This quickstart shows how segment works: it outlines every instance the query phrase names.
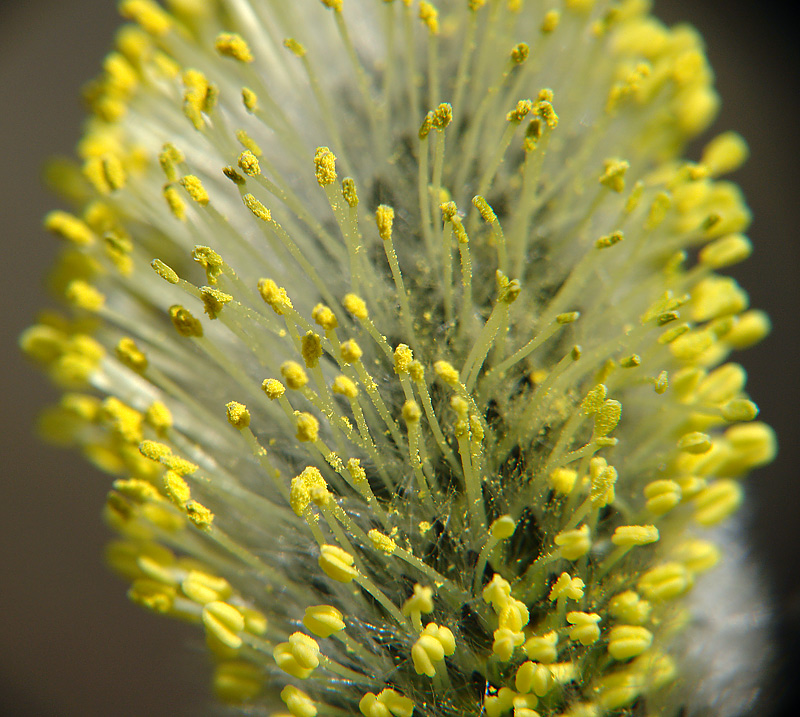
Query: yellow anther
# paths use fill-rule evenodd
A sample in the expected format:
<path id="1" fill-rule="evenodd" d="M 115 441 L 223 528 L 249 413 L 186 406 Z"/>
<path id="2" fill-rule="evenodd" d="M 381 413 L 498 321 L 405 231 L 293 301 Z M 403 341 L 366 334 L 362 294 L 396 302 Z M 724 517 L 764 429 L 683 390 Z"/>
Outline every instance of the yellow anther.
<path id="1" fill-rule="evenodd" d="M 720 549 L 713 543 L 708 541 L 697 539 L 690 539 L 679 545 L 672 553 L 675 558 L 685 565 L 685 566 L 692 574 L 696 574 L 704 572 L 712 568 L 718 563 L 721 556 Z"/>
<path id="2" fill-rule="evenodd" d="M 238 165 L 243 172 L 249 176 L 254 177 L 260 175 L 261 173 L 259 162 L 255 154 L 249 150 L 245 150 L 239 154 L 237 162 Z"/>
<path id="3" fill-rule="evenodd" d="M 596 413 L 595 418 L 594 435 L 602 437 L 607 435 L 615 429 L 621 418 L 622 407 L 619 401 L 609 399 L 605 401 L 600 409 Z"/>
<path id="4" fill-rule="evenodd" d="M 549 593 L 548 598 L 551 602 L 561 598 L 566 599 L 579 600 L 583 597 L 585 584 L 582 579 L 576 577 L 572 579 L 568 573 L 563 572 L 553 585 Z"/>
<path id="5" fill-rule="evenodd" d="M 264 204 L 262 203 L 251 194 L 245 194 L 242 198 L 244 204 L 253 214 L 257 218 L 265 222 L 271 222 L 272 219 L 270 210 L 266 208 Z"/>
<path id="6" fill-rule="evenodd" d="M 725 335 L 725 340 L 732 348 L 742 350 L 750 347 L 758 343 L 766 337 L 771 332 L 771 324 L 769 319 L 765 313 L 757 310 L 751 310 L 741 315 L 738 321 L 729 333 Z"/>
<path id="7" fill-rule="evenodd" d="M 244 618 L 239 610 L 230 604 L 222 601 L 215 601 L 204 605 L 202 612 L 202 621 L 208 633 L 230 649 L 237 650 L 242 644 L 242 640 L 238 633 L 243 631 L 245 623 Z"/>
<path id="8" fill-rule="evenodd" d="M 326 7 L 335 11 L 336 12 L 341 12 L 343 5 L 343 0 L 321 0 L 322 4 Z"/>
<path id="9" fill-rule="evenodd" d="M 452 120 L 452 106 L 448 103 L 440 103 L 434 112 L 431 120 L 433 129 L 444 130 L 449 125 Z"/>
<path id="10" fill-rule="evenodd" d="M 173 145 L 167 142 L 163 147 L 161 152 L 158 157 L 159 164 L 169 182 L 177 182 L 179 178 L 176 165 L 183 163 L 185 160 L 184 154 Z"/>
<path id="11" fill-rule="evenodd" d="M 210 284 L 215 284 L 217 280 L 223 271 L 224 263 L 220 255 L 215 251 L 209 247 L 201 246 L 195 246 L 192 252 L 192 258 L 204 268 Z"/>
<path id="12" fill-rule="evenodd" d="M 653 481 L 645 486 L 644 493 L 646 500 L 645 506 L 647 510 L 655 515 L 662 515 L 671 510 L 680 503 L 682 497 L 682 493 L 680 485 L 674 481 L 665 479 Z"/>
<path id="13" fill-rule="evenodd" d="M 555 684 L 555 679 L 552 670 L 547 666 L 529 661 L 525 661 L 518 669 L 515 676 L 515 685 L 516 689 L 519 693 L 526 694 L 532 692 L 540 697 L 546 695 Z"/>
<path id="14" fill-rule="evenodd" d="M 236 428 L 241 429 L 248 427 L 250 423 L 250 413 L 244 404 L 239 403 L 235 401 L 232 401 L 226 404 L 226 415 L 229 423 Z"/>
<path id="15" fill-rule="evenodd" d="M 738 313 L 747 308 L 748 298 L 744 291 L 739 287 L 735 280 L 729 277 L 711 276 L 698 283 L 692 294 L 691 313 L 694 320 L 700 322 L 732 314 Z"/>
<path id="16" fill-rule="evenodd" d="M 334 607 L 327 605 L 320 605 L 306 608 L 303 620 L 303 625 L 313 634 L 321 638 L 326 638 L 337 632 L 339 632 L 345 628 L 342 613 Z"/>
<path id="17" fill-rule="evenodd" d="M 724 437 L 732 452 L 725 462 L 724 469 L 725 475 L 738 476 L 752 468 L 772 461 L 777 451 L 775 434 L 769 426 L 760 422 L 742 424 L 732 427 L 725 432 Z"/>
<path id="18" fill-rule="evenodd" d="M 280 370 L 283 377 L 288 387 L 293 390 L 299 390 L 308 384 L 309 379 L 303 367 L 298 363 L 294 361 L 286 361 L 281 365 Z"/>
<path id="19" fill-rule="evenodd" d="M 579 642 L 584 646 L 592 644 L 598 640 L 600 636 L 600 629 L 598 624 L 602 619 L 598 614 L 594 613 L 578 612 L 567 612 L 566 618 L 567 622 L 573 626 L 568 633 L 571 640 Z"/>
<path id="20" fill-rule="evenodd" d="M 425 628 L 422 634 L 412 647 L 411 652 L 412 661 L 417 674 L 424 674 L 432 679 L 436 673 L 436 663 L 443 661 L 445 656 L 452 656 L 455 651 L 455 638 L 453 634 L 448 628 L 439 626 L 434 623 L 429 623 Z"/>
<path id="21" fill-rule="evenodd" d="M 519 124 L 533 109 L 533 105 L 532 101 L 528 99 L 529 100 L 519 100 L 515 108 L 507 113 L 505 118 L 507 122 Z"/>
<path id="22" fill-rule="evenodd" d="M 359 708 L 362 714 L 366 717 L 412 717 L 414 710 L 414 704 L 412 700 L 391 689 L 386 688 L 376 695 L 370 692 L 366 693 L 359 703 Z"/>
<path id="23" fill-rule="evenodd" d="M 307 367 L 314 368 L 319 364 L 319 360 L 323 354 L 320 335 L 310 330 L 302 337 L 301 344 L 301 354 Z"/>
<path id="24" fill-rule="evenodd" d="M 695 520 L 702 526 L 713 526 L 724 520 L 737 510 L 743 501 L 744 495 L 742 487 L 735 481 L 727 479 L 721 479 L 715 481 L 699 492 L 694 499 L 695 511 Z"/>
<path id="25" fill-rule="evenodd" d="M 315 172 L 316 178 L 320 186 L 324 187 L 333 184 L 336 180 L 337 176 L 335 164 L 336 158 L 328 147 L 318 147 L 314 155 Z"/>
<path id="26" fill-rule="evenodd" d="M 275 379 L 265 379 L 262 383 L 262 388 L 267 396 L 271 400 L 276 400 L 285 394 L 285 386 L 279 381 Z"/>
<path id="27" fill-rule="evenodd" d="M 318 562 L 319 566 L 327 576 L 336 581 L 344 583 L 349 583 L 358 575 L 357 570 L 353 567 L 354 559 L 352 555 L 338 546 L 328 545 L 322 545 L 320 551 L 320 555 Z"/>
<path id="28" fill-rule="evenodd" d="M 343 362 L 347 364 L 357 362 L 363 354 L 362 350 L 355 340 L 351 339 L 341 343 L 341 353 Z"/>
<path id="29" fill-rule="evenodd" d="M 129 599 L 138 604 L 154 612 L 164 614 L 169 612 L 172 608 L 176 594 L 176 588 L 151 579 L 143 578 L 134 581 L 131 586 L 127 594 Z"/>
<path id="30" fill-rule="evenodd" d="M 65 297 L 72 305 L 78 308 L 93 312 L 99 311 L 105 305 L 105 295 L 87 282 L 80 279 L 75 279 L 69 283 L 65 291 Z"/>
<path id="31" fill-rule="evenodd" d="M 278 667 L 292 676 L 301 679 L 307 679 L 318 665 L 319 667 L 319 645 L 314 639 L 300 632 L 295 632 L 289 637 L 289 641 L 276 645 L 273 651 L 273 656 Z"/>
<path id="32" fill-rule="evenodd" d="M 522 42 L 516 45 L 512 50 L 510 55 L 513 62 L 520 64 L 526 61 L 529 55 L 530 49 L 527 43 Z"/>
<path id="33" fill-rule="evenodd" d="M 708 452 L 712 447 L 711 437 L 704 433 L 698 432 L 689 432 L 680 438 L 677 445 L 679 449 L 691 454 L 703 454 Z"/>
<path id="34" fill-rule="evenodd" d="M 636 625 L 643 624 L 649 618 L 652 608 L 651 604 L 647 601 L 642 599 L 636 592 L 629 590 L 615 596 L 609 601 L 608 608 L 609 614 L 613 617 L 625 623 Z"/>
<path id="35" fill-rule="evenodd" d="M 115 397 L 108 397 L 102 403 L 99 418 L 110 425 L 115 434 L 127 442 L 138 445 L 142 440 L 142 429 L 143 415 L 138 411 L 130 407 Z"/>
<path id="36" fill-rule="evenodd" d="M 305 47 L 294 38 L 286 38 L 283 43 L 285 47 L 297 57 L 301 58 L 305 56 L 307 51 Z"/>
<path id="37" fill-rule="evenodd" d="M 256 93 L 247 87 L 243 87 L 241 92 L 242 102 L 248 112 L 253 113 L 257 111 L 258 107 L 258 97 Z"/>
<path id="38" fill-rule="evenodd" d="M 203 185 L 201 180 L 196 175 L 187 175 L 180 180 L 181 185 L 185 188 L 190 197 L 197 203 L 202 206 L 206 206 L 210 200 L 209 196 Z"/>
<path id="39" fill-rule="evenodd" d="M 669 600 L 681 595 L 691 587 L 692 580 L 691 575 L 683 564 L 676 562 L 668 562 L 650 570 L 643 575 L 637 583 L 637 587 L 640 593 L 650 600 L 659 601 Z"/>
<path id="40" fill-rule="evenodd" d="M 185 506 L 188 518 L 195 526 L 202 530 L 209 530 L 214 520 L 214 514 L 207 508 L 198 502 L 191 499 Z"/>
<path id="41" fill-rule="evenodd" d="M 641 654 L 651 647 L 654 635 L 644 627 L 632 625 L 616 625 L 608 633 L 608 653 L 616 660 L 626 660 Z"/>
<path id="42" fill-rule="evenodd" d="M 418 135 L 421 141 L 425 140 L 428 136 L 430 132 L 433 127 L 433 112 L 429 111 L 424 118 L 419 130 Z"/>
<path id="43" fill-rule="evenodd" d="M 204 312 L 213 320 L 217 318 L 223 307 L 233 299 L 232 295 L 210 287 L 201 287 L 200 292 L 204 307 Z"/>
<path id="44" fill-rule="evenodd" d="M 162 261 L 158 259 L 154 259 L 151 263 L 151 266 L 156 273 L 163 279 L 169 283 L 173 284 L 177 284 L 180 280 L 177 273 Z"/>
<path id="45" fill-rule="evenodd" d="M 146 31 L 155 36 L 163 36 L 171 29 L 172 19 L 159 5 L 151 0 L 123 0 L 119 6 L 119 11 L 122 16 L 136 22 Z"/>
<path id="46" fill-rule="evenodd" d="M 234 33 L 220 33 L 215 40 L 215 48 L 221 55 L 232 58 L 241 62 L 248 63 L 252 62 L 254 58 L 248 45 L 244 39 L 239 35 Z"/>
<path id="47" fill-rule="evenodd" d="M 354 208 L 357 207 L 359 202 L 356 185 L 353 179 L 348 177 L 342 180 L 342 193 L 345 200 L 350 208 Z"/>
<path id="48" fill-rule="evenodd" d="M 701 249 L 698 256 L 699 262 L 713 269 L 725 268 L 740 263 L 749 257 L 752 252 L 752 244 L 748 238 L 740 234 L 729 234 L 713 241 Z"/>
<path id="49" fill-rule="evenodd" d="M 213 108 L 216 101 L 217 88 L 210 84 L 206 76 L 201 71 L 190 69 L 184 72 L 182 77 L 184 86 L 183 111 L 196 129 L 201 130 L 204 124 L 203 114 L 209 113 Z"/>
<path id="50" fill-rule="evenodd" d="M 296 436 L 299 441 L 304 442 L 314 442 L 318 439 L 319 433 L 319 423 L 315 417 L 309 413 L 305 412 L 295 412 L 296 428 Z"/>
<path id="51" fill-rule="evenodd" d="M 343 296 L 343 305 L 346 310 L 347 311 L 358 319 L 367 319 L 369 314 L 367 309 L 366 302 L 360 297 L 355 294 L 350 293 Z"/>
<path id="52" fill-rule="evenodd" d="M 334 393 L 353 399 L 357 397 L 358 393 L 358 389 L 355 383 L 351 379 L 343 375 L 339 375 L 334 381 L 332 385 L 332 389 Z"/>
<path id="53" fill-rule="evenodd" d="M 608 235 L 601 236 L 595 243 L 595 247 L 598 249 L 604 249 L 615 245 L 624 239 L 624 233 L 621 231 L 615 231 Z"/>
<path id="54" fill-rule="evenodd" d="M 92 156 L 84 163 L 83 170 L 85 176 L 100 194 L 109 194 L 123 188 L 126 182 L 126 173 L 120 159 L 115 155 L 107 153 L 100 156 Z"/>
<path id="55" fill-rule="evenodd" d="M 408 374 L 410 366 L 413 360 L 413 351 L 405 344 L 400 343 L 396 348 L 394 352 L 394 364 L 395 372 L 400 375 Z"/>
<path id="56" fill-rule="evenodd" d="M 653 525 L 631 525 L 627 526 L 620 526 L 616 528 L 612 537 L 612 543 L 618 546 L 628 547 L 641 546 L 653 543 L 659 541 L 659 530 Z"/>
<path id="57" fill-rule="evenodd" d="M 415 382 L 421 382 L 424 378 L 424 367 L 418 360 L 413 360 L 409 365 L 409 374 Z"/>
<path id="58" fill-rule="evenodd" d="M 486 223 L 491 224 L 497 221 L 497 217 L 494 211 L 483 196 L 477 195 L 473 197 L 472 203 L 478 211 L 481 217 Z"/>
<path id="59" fill-rule="evenodd" d="M 395 214 L 393 208 L 386 205 L 378 205 L 375 216 L 380 238 L 384 241 L 389 241 L 392 237 L 393 222 Z"/>
<path id="60" fill-rule="evenodd" d="M 392 555 L 395 551 L 397 547 L 396 542 L 388 536 L 375 529 L 371 529 L 368 533 L 369 538 L 375 548 L 387 555 Z"/>
<path id="61" fill-rule="evenodd" d="M 524 627 L 528 624 L 530 616 L 528 609 L 524 603 L 511 597 L 498 613 L 498 623 L 500 628 L 508 630 L 514 633 L 520 633 Z"/>
<path id="62" fill-rule="evenodd" d="M 513 518 L 509 515 L 503 515 L 493 521 L 490 528 L 490 535 L 496 540 L 505 540 L 511 537 L 514 533 L 516 529 L 516 524 Z"/>
<path id="63" fill-rule="evenodd" d="M 669 376 L 667 371 L 661 371 L 658 376 L 654 380 L 654 389 L 657 394 L 660 395 L 664 394 L 667 390 L 669 386 Z"/>
<path id="64" fill-rule="evenodd" d="M 422 411 L 418 404 L 413 399 L 405 402 L 402 408 L 402 415 L 405 422 L 409 424 L 415 424 L 419 422 L 422 416 Z"/>
<path id="65" fill-rule="evenodd" d="M 156 441 L 146 440 L 139 445 L 139 450 L 142 455 L 154 461 L 160 462 L 173 454 L 170 447 L 165 444 Z"/>
<path id="66" fill-rule="evenodd" d="M 580 316 L 580 312 L 575 311 L 558 314 L 556 317 L 556 321 L 562 325 L 572 323 L 577 320 Z"/>
<path id="67" fill-rule="evenodd" d="M 122 495 L 138 503 L 142 503 L 160 500 L 160 495 L 155 487 L 150 483 L 141 479 L 134 478 L 125 480 L 119 479 L 113 482 L 113 488 Z"/>
<path id="68" fill-rule="evenodd" d="M 249 662 L 230 660 L 218 664 L 215 669 L 212 681 L 213 693 L 220 701 L 238 705 L 252 701 L 261 693 L 264 683 L 264 678 L 261 668 Z"/>
<path id="69" fill-rule="evenodd" d="M 546 13 L 540 26 L 540 31 L 544 34 L 550 34 L 556 30 L 560 21 L 560 12 L 556 10 L 551 10 Z"/>
<path id="70" fill-rule="evenodd" d="M 549 664 L 553 662 L 557 659 L 557 651 L 558 635 L 556 631 L 552 631 L 541 636 L 532 636 L 525 642 L 523 648 L 527 656 L 532 660 L 545 664 Z"/>
<path id="71" fill-rule="evenodd" d="M 433 599 L 433 589 L 419 584 L 415 584 L 413 595 L 406 600 L 401 607 L 401 611 L 403 615 L 409 616 L 415 613 L 420 614 L 428 614 L 432 612 L 434 608 Z"/>
<path id="72" fill-rule="evenodd" d="M 46 215 L 44 222 L 44 227 L 48 230 L 73 243 L 79 246 L 90 246 L 95 240 L 95 235 L 88 225 L 73 215 L 63 211 L 52 211 Z"/>
<path id="73" fill-rule="evenodd" d="M 181 583 L 181 590 L 188 598 L 201 605 L 205 605 L 211 602 L 227 600 L 234 592 L 229 582 L 223 578 L 197 570 L 190 570 Z"/>
<path id="74" fill-rule="evenodd" d="M 281 692 L 281 697 L 293 717 L 316 717 L 318 710 L 313 700 L 306 693 L 292 685 L 287 685 Z M 323 3 L 330 2 L 336 2 L 336 0 L 322 0 Z M 339 5 L 340 5 L 342 0 L 338 0 Z"/>
<path id="75" fill-rule="evenodd" d="M 147 369 L 148 361 L 144 353 L 140 351 L 133 339 L 127 337 L 120 339 L 116 347 L 116 354 L 119 361 L 132 370 L 138 373 L 142 373 Z"/>
<path id="76" fill-rule="evenodd" d="M 283 287 L 278 286 L 272 279 L 260 279 L 258 282 L 258 289 L 262 298 L 273 310 L 277 315 L 283 315 L 284 310 L 293 308 L 292 303 Z"/>
<path id="77" fill-rule="evenodd" d="M 449 385 L 456 386 L 460 384 L 460 378 L 459 373 L 448 361 L 441 360 L 434 363 L 434 370 L 437 376 L 443 381 Z"/>
<path id="78" fill-rule="evenodd" d="M 544 120 L 549 129 L 555 129 L 558 125 L 559 119 L 552 105 L 551 101 L 540 99 L 534 106 L 533 110 L 537 116 Z"/>
<path id="79" fill-rule="evenodd" d="M 548 482 L 552 489 L 559 493 L 567 495 L 573 491 L 577 478 L 577 473 L 575 470 L 561 467 L 553 470 L 547 477 Z"/>
<path id="80" fill-rule="evenodd" d="M 604 163 L 604 172 L 599 179 L 600 184 L 607 187 L 615 192 L 620 193 L 625 189 L 625 175 L 630 166 L 627 161 L 616 159 L 607 159 Z"/>
<path id="81" fill-rule="evenodd" d="M 601 409 L 606 401 L 607 389 L 604 384 L 598 384 L 585 397 L 581 404 L 581 410 L 587 414 L 591 414 L 595 413 Z"/>
<path id="82" fill-rule="evenodd" d="M 594 457 L 590 462 L 590 469 L 591 489 L 590 498 L 593 507 L 600 508 L 613 502 L 615 498 L 615 485 L 618 475 L 616 469 L 612 466 L 607 465 L 605 459 L 598 457 Z"/>
<path id="83" fill-rule="evenodd" d="M 438 10 L 430 3 L 424 0 L 420 1 L 419 14 L 419 18 L 426 26 L 432 35 L 438 35 L 439 31 L 439 27 Z"/>
<path id="84" fill-rule="evenodd" d="M 236 140 L 247 150 L 251 152 L 254 156 L 259 157 L 263 154 L 262 150 L 252 137 L 243 129 L 240 129 L 235 132 Z"/>
<path id="85" fill-rule="evenodd" d="M 717 136 L 707 144 L 703 151 L 701 162 L 708 169 L 711 176 L 715 177 L 729 173 L 741 167 L 749 157 L 749 152 L 746 141 L 737 133 L 733 132 L 726 132 Z"/>
<path id="86" fill-rule="evenodd" d="M 732 400 L 722 407 L 722 415 L 725 420 L 732 423 L 737 422 L 746 422 L 754 420 L 757 417 L 759 410 L 756 404 L 749 400 L 740 398 Z"/>
<path id="87" fill-rule="evenodd" d="M 571 561 L 576 560 L 586 554 L 591 547 L 591 542 L 590 533 L 588 525 L 584 525 L 577 529 L 563 531 L 557 534 L 554 539 L 554 543 L 559 549 L 559 554 L 564 558 Z"/>
<path id="88" fill-rule="evenodd" d="M 191 499 L 191 493 L 188 485 L 182 477 L 174 471 L 169 470 L 164 473 L 163 481 L 164 489 L 170 500 L 178 506 L 182 507 Z"/>
<path id="89" fill-rule="evenodd" d="M 334 330 L 338 325 L 337 319 L 333 311 L 327 306 L 320 303 L 313 308 L 311 315 L 313 320 L 326 331 Z"/>

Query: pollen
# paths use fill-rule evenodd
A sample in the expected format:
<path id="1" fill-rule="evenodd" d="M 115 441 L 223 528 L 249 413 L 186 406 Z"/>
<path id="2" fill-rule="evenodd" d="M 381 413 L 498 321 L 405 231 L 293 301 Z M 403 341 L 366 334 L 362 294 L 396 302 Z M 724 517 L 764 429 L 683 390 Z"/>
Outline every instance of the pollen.
<path id="1" fill-rule="evenodd" d="M 231 400 L 226 406 L 226 415 L 229 423 L 234 427 L 240 429 L 247 428 L 250 423 L 250 413 L 245 405 Z"/>
<path id="2" fill-rule="evenodd" d="M 352 555 L 346 551 L 336 546 L 330 545 L 322 545 L 320 551 L 320 556 L 318 562 L 320 567 L 327 576 L 338 582 L 345 583 L 351 582 L 358 574 L 355 568 L 353 567 L 354 559 Z"/>
<path id="3" fill-rule="evenodd" d="M 352 315 L 359 319 L 366 320 L 369 316 L 366 302 L 360 297 L 352 293 L 344 296 L 343 299 L 343 306 Z"/>
<path id="4" fill-rule="evenodd" d="M 315 173 L 317 181 L 321 187 L 325 187 L 334 183 L 337 177 L 336 168 L 336 158 L 328 147 L 318 147 L 314 157 Z"/>

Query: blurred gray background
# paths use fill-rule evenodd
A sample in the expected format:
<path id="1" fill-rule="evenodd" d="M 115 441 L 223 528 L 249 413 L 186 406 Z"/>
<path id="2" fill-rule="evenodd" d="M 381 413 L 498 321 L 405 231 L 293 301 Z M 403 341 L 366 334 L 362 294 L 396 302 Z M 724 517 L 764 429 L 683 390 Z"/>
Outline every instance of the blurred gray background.
<path id="1" fill-rule="evenodd" d="M 126 601 L 124 584 L 106 571 L 101 551 L 109 535 L 99 516 L 110 481 L 76 456 L 41 444 L 32 433 L 37 412 L 58 395 L 17 352 L 16 337 L 48 303 L 40 279 L 53 258 L 57 242 L 40 229 L 41 217 L 56 204 L 40 184 L 42 161 L 53 154 L 69 154 L 78 138 L 83 115 L 78 89 L 97 72 L 118 21 L 113 0 L 21 0 L 0 3 L 0 248 L 4 270 L 0 283 L 2 315 L 1 369 L 0 568 L 0 714 L 22 717 L 185 716 L 207 713 L 208 667 L 199 630 L 148 614 Z M 782 678 L 768 691 L 775 696 L 784 691 L 784 701 L 758 714 L 796 714 L 795 678 L 800 630 L 800 495 L 797 485 L 800 391 L 797 362 L 800 265 L 797 236 L 800 217 L 798 134 L 798 53 L 794 24 L 780 2 L 659 0 L 655 13 L 670 23 L 687 19 L 705 35 L 724 109 L 712 131 L 735 129 L 747 137 L 753 157 L 733 178 L 742 185 L 756 218 L 750 232 L 756 248 L 754 256 L 734 273 L 751 295 L 752 305 L 769 310 L 776 328 L 764 344 L 737 357 L 750 370 L 749 391 L 762 409 L 761 417 L 778 430 L 781 450 L 778 460 L 749 479 L 753 558 L 763 566 L 774 597 L 777 639 L 782 646 Z"/>

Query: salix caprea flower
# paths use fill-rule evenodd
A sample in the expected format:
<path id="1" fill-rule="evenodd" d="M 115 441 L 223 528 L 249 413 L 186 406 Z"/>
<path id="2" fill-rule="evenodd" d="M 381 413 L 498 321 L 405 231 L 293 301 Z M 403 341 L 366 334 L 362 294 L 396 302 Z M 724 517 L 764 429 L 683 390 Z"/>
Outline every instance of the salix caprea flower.
<path id="1" fill-rule="evenodd" d="M 774 456 L 774 438 L 745 392 L 745 371 L 727 356 L 762 339 L 770 325 L 735 281 L 717 273 L 749 256 L 748 211 L 737 187 L 720 178 L 747 159 L 744 141 L 731 132 L 713 138 L 697 163 L 679 158 L 686 142 L 711 124 L 718 102 L 700 39 L 689 27 L 667 28 L 649 15 L 645 0 L 170 0 L 122 0 L 125 24 L 87 96 L 92 114 L 78 148 L 80 163 L 53 169 L 75 212 L 53 211 L 44 225 L 66 242 L 51 284 L 72 308 L 69 314 L 46 313 L 20 342 L 66 393 L 42 418 L 45 435 L 78 449 L 115 479 L 104 513 L 119 537 L 108 546 L 109 565 L 130 583 L 130 599 L 155 612 L 194 622 L 205 632 L 219 699 L 252 705 L 247 714 L 529 717 L 686 714 L 702 672 L 688 662 L 703 636 L 692 608 L 725 551 L 716 528 L 743 503 L 742 476 Z"/>

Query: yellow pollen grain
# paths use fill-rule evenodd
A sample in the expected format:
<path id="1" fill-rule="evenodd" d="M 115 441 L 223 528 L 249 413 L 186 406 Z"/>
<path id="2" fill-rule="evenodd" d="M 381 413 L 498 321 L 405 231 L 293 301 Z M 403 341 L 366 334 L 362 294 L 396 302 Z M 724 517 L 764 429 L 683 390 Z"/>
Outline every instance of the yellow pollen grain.
<path id="1" fill-rule="evenodd" d="M 220 33 L 215 40 L 215 49 L 222 55 L 244 63 L 250 63 L 254 59 L 251 51 L 247 43 L 239 34 L 233 33 Z"/>
<path id="2" fill-rule="evenodd" d="M 261 148 L 245 130 L 240 129 L 235 132 L 236 140 L 247 150 L 248 150 L 257 157 L 261 157 L 263 153 Z"/>
<path id="3" fill-rule="evenodd" d="M 560 21 L 560 12 L 556 10 L 550 10 L 545 15 L 540 26 L 541 33 L 546 35 L 554 32 L 557 28 Z"/>
<path id="4" fill-rule="evenodd" d="M 374 547 L 381 552 L 387 555 L 391 555 L 396 551 L 397 546 L 394 540 L 388 536 L 375 529 L 373 529 L 368 532 L 368 536 Z"/>
<path id="5" fill-rule="evenodd" d="M 136 22 L 147 32 L 158 37 L 164 36 L 171 29 L 172 19 L 159 5 L 151 0 L 123 0 L 119 6 L 119 11 L 122 16 Z"/>
<path id="6" fill-rule="evenodd" d="M 162 193 L 172 214 L 180 221 L 184 221 L 186 216 L 186 205 L 175 186 L 168 184 L 163 187 Z"/>
<path id="7" fill-rule="evenodd" d="M 452 111 L 452 107 L 450 103 L 440 103 L 433 112 L 431 119 L 432 127 L 440 131 L 445 129 L 449 125 L 453 118 Z"/>
<path id="8" fill-rule="evenodd" d="M 341 350 L 342 360 L 346 363 L 353 363 L 358 361 L 364 353 L 356 341 L 351 339 L 341 343 Z"/>
<path id="9" fill-rule="evenodd" d="M 191 499 L 191 492 L 189 487 L 185 480 L 179 475 L 173 471 L 169 470 L 164 473 L 163 482 L 164 490 L 171 501 L 181 508 Z"/>
<path id="10" fill-rule="evenodd" d="M 440 379 L 449 385 L 456 386 L 460 383 L 460 377 L 459 373 L 448 361 L 441 360 L 434 363 L 434 371 Z"/>
<path id="11" fill-rule="evenodd" d="M 345 200 L 350 208 L 354 208 L 358 206 L 359 200 L 355 183 L 353 179 L 348 177 L 342 180 L 342 192 Z"/>
<path id="12" fill-rule="evenodd" d="M 321 0 L 322 4 L 327 8 L 331 9 L 336 12 L 342 12 L 343 4 L 343 0 Z"/>
<path id="13" fill-rule="evenodd" d="M 620 193 L 625 189 L 625 182 L 624 177 L 630 165 L 627 161 L 615 159 L 607 159 L 604 163 L 604 172 L 599 179 L 599 183 L 615 192 Z"/>
<path id="14" fill-rule="evenodd" d="M 190 500 L 185 506 L 187 516 L 192 523 L 198 528 L 202 530 L 210 530 L 214 519 L 214 514 L 207 508 L 195 500 Z"/>
<path id="15" fill-rule="evenodd" d="M 75 279 L 68 284 L 65 291 L 65 297 L 73 306 L 87 311 L 94 312 L 98 311 L 105 305 L 105 295 L 87 282 L 79 279 Z"/>

